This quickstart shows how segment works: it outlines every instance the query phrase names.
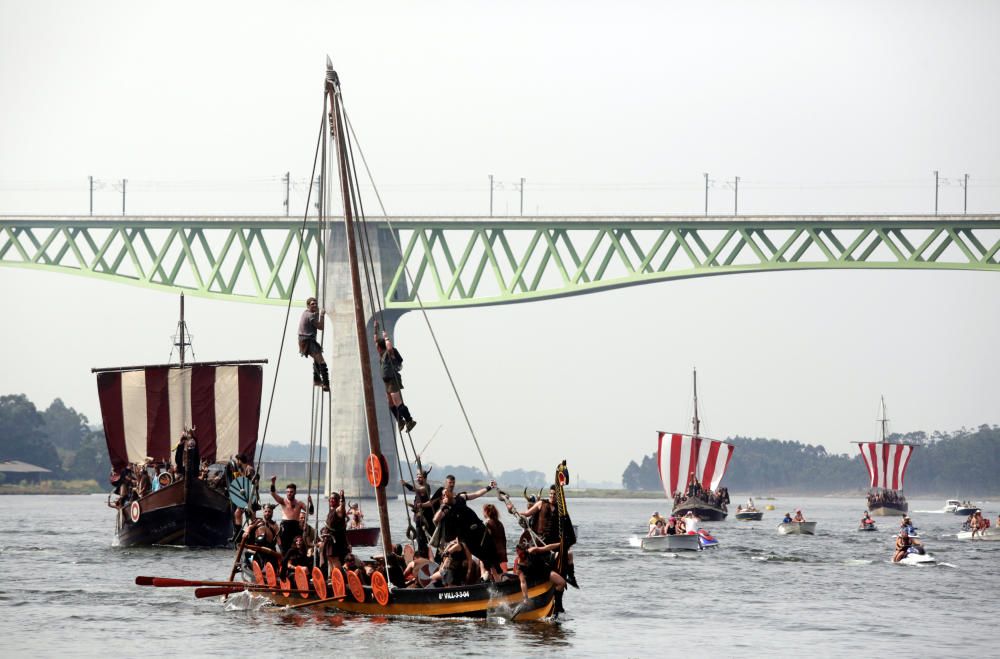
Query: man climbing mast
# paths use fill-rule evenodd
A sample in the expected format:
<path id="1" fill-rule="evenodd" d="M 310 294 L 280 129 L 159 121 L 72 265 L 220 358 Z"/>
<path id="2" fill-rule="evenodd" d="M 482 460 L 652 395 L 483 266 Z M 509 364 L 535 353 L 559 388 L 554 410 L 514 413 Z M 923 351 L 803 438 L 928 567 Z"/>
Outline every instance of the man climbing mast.
<path id="1" fill-rule="evenodd" d="M 402 358 L 385 331 L 379 332 L 379 324 L 375 320 L 375 345 L 379 356 L 381 375 L 386 391 L 390 412 L 397 421 L 400 432 L 410 432 L 416 424 L 403 400 L 401 391 L 403 387 L 400 372 L 402 365 Z"/>
<path id="2" fill-rule="evenodd" d="M 311 297 L 306 300 L 306 309 L 301 316 L 298 329 L 298 342 L 300 355 L 304 357 L 311 357 L 313 361 L 313 378 L 314 386 L 320 386 L 326 392 L 330 392 L 329 370 L 322 354 L 322 348 L 317 339 L 317 332 L 324 329 L 324 310 L 319 309 L 316 297 Z"/>

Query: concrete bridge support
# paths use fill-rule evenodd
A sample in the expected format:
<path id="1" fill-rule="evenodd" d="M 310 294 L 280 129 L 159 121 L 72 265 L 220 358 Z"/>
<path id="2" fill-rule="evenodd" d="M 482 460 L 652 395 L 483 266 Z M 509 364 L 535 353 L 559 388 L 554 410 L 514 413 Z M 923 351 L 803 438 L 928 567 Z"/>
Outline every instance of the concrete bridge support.
<path id="1" fill-rule="evenodd" d="M 366 424 L 357 337 L 344 226 L 335 223 L 324 238 L 327 249 L 325 280 L 326 291 L 320 296 L 327 312 L 327 336 L 332 336 L 330 354 L 326 355 L 329 363 L 332 394 L 332 443 L 326 481 L 328 491 L 343 489 L 347 497 L 374 497 L 374 490 L 365 477 L 364 464 L 370 452 Z M 397 442 L 393 419 L 388 409 L 381 380 L 377 354 L 369 337 L 370 355 L 382 453 L 388 462 L 390 475 L 387 492 L 391 497 L 399 493 L 400 474 L 397 465 Z M 378 291 L 372 291 L 374 296 L 384 295 L 385 288 L 399 265 L 399 253 L 389 229 L 370 227 L 368 231 Z M 384 310 L 381 321 L 393 339 L 395 325 L 405 310 Z M 375 314 L 369 301 L 365 298 L 368 336 L 373 337 Z M 367 298 L 363 266 L 361 270 L 363 295 Z M 405 354 L 405 346 L 400 350 Z"/>

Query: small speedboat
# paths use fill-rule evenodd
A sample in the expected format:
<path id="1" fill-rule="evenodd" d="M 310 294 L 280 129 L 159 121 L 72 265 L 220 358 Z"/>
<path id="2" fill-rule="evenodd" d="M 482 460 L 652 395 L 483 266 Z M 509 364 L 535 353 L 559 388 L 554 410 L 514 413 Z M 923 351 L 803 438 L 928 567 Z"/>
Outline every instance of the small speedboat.
<path id="1" fill-rule="evenodd" d="M 988 528 L 975 532 L 975 534 L 971 531 L 965 531 L 959 532 L 956 536 L 958 540 L 990 541 L 1000 541 L 1000 529 L 993 527 L 988 527 Z"/>
<path id="2" fill-rule="evenodd" d="M 784 535 L 795 534 L 814 535 L 817 523 L 816 521 L 796 522 L 783 522 L 778 525 L 778 533 Z"/>
<path id="3" fill-rule="evenodd" d="M 699 551 L 702 547 L 699 535 L 693 533 L 682 535 L 672 535 L 650 536 L 641 539 L 641 545 L 642 549 L 648 551 L 661 551 L 665 552 L 686 551 Z"/>
<path id="4" fill-rule="evenodd" d="M 872 532 L 878 530 L 876 525 L 874 522 L 870 524 L 860 524 L 857 530 L 860 532 Z"/>
<path id="5" fill-rule="evenodd" d="M 746 509 L 748 510 L 742 510 L 735 513 L 735 519 L 738 521 L 757 521 L 762 520 L 764 512 L 753 509 L 753 510 Z"/>
<path id="6" fill-rule="evenodd" d="M 970 503 L 957 500 L 948 500 L 943 510 L 946 513 L 951 513 L 957 515 L 967 516 L 973 514 L 978 509 Z"/>

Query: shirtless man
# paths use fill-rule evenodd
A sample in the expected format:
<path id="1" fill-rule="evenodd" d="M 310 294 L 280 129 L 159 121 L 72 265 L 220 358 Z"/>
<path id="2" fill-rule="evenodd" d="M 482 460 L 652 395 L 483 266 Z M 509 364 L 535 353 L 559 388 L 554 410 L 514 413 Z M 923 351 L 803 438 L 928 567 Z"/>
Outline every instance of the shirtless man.
<path id="1" fill-rule="evenodd" d="M 552 552 L 558 550 L 560 544 L 556 543 L 540 546 L 531 546 L 528 542 L 520 541 L 516 548 L 517 558 L 515 568 L 519 578 L 524 603 L 529 600 L 528 591 L 528 581 L 540 581 L 546 578 L 555 585 L 555 615 L 565 612 L 562 606 L 562 597 L 567 581 L 552 568 Z"/>
<path id="2" fill-rule="evenodd" d="M 286 551 L 290 548 L 295 537 L 301 533 L 299 522 L 299 513 L 304 510 L 311 515 L 313 511 L 311 495 L 307 495 L 306 504 L 296 498 L 297 487 L 293 482 L 286 486 L 286 497 L 277 494 L 275 484 L 277 476 L 271 476 L 270 494 L 280 507 L 282 511 L 282 517 L 280 531 L 280 540 L 282 551 Z"/>
<path id="3" fill-rule="evenodd" d="M 329 374 L 328 367 L 322 354 L 322 348 L 317 339 L 317 332 L 324 329 L 324 310 L 319 309 L 316 298 L 311 297 L 306 300 L 306 309 L 301 316 L 298 329 L 298 343 L 300 355 L 304 357 L 311 357 L 313 361 L 313 376 L 314 386 L 320 386 L 326 392 L 330 392 Z"/>
<path id="4" fill-rule="evenodd" d="M 801 523 L 806 521 L 802 513 L 801 509 L 796 509 L 795 514 L 792 521 L 796 522 Z"/>

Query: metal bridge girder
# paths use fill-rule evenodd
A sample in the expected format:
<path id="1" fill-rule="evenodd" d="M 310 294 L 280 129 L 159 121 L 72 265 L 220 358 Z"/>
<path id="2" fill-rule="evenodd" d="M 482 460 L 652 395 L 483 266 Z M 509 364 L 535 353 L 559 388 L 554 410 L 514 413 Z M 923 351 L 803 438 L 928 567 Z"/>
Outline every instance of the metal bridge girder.
<path id="1" fill-rule="evenodd" d="M 953 216 L 582 217 L 412 217 L 369 220 L 369 227 L 388 234 L 403 248 L 383 286 L 386 307 L 395 309 L 459 307 L 536 300 L 680 278 L 750 272 L 814 269 L 911 269 L 1000 271 L 1000 215 Z M 315 260 L 324 248 L 317 223 L 278 217 L 88 217 L 0 216 L 0 266 L 49 270 L 198 295 L 269 304 L 286 303 L 296 277 L 301 291 L 315 289 Z"/>

